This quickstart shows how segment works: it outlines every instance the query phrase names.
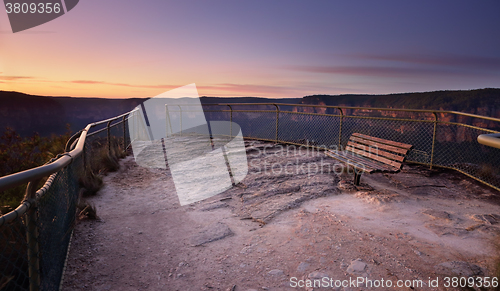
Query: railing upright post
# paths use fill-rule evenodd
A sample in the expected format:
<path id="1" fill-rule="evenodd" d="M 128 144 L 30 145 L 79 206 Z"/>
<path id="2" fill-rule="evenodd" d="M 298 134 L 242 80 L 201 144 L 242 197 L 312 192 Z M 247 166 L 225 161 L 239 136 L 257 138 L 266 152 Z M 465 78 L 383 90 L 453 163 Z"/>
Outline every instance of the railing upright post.
<path id="1" fill-rule="evenodd" d="M 111 155 L 111 138 L 110 129 L 110 125 L 112 121 L 111 119 L 109 122 L 108 120 L 107 127 L 107 142 L 108 150 L 108 154 Z"/>
<path id="2" fill-rule="evenodd" d="M 434 116 L 434 121 L 433 136 L 432 140 L 431 157 L 430 166 L 430 170 L 432 170 L 433 162 L 434 152 L 436 136 L 437 129 L 438 117 L 436 113 L 437 112 L 433 112 Z"/>
<path id="3" fill-rule="evenodd" d="M 165 104 L 166 123 L 166 137 L 168 137 L 170 132 L 170 135 L 173 135 L 173 132 L 171 123 L 170 116 L 168 108 L 168 104 Z M 167 130 L 171 129 L 170 130 L 170 131 Z"/>
<path id="4" fill-rule="evenodd" d="M 344 118 L 343 111 L 341 108 L 336 108 L 340 111 L 341 117 L 340 116 L 339 131 L 339 148 L 337 148 L 341 150 L 342 140 L 342 134 L 343 118 Z"/>
<path id="5" fill-rule="evenodd" d="M 230 111 L 230 139 L 232 139 L 232 106 L 228 104 L 226 105 L 229 107 Z"/>
<path id="6" fill-rule="evenodd" d="M 83 169 L 85 175 L 86 173 L 85 174 L 86 168 L 86 147 L 84 144 L 82 153 L 83 165 Z"/>
<path id="7" fill-rule="evenodd" d="M 38 291 L 40 287 L 39 253 L 38 235 L 37 218 L 37 213 L 36 190 L 37 183 L 41 180 L 36 180 L 28 183 L 25 199 L 32 202 L 32 206 L 26 215 L 27 242 L 28 246 L 29 278 L 30 291 Z"/>
<path id="8" fill-rule="evenodd" d="M 276 108 L 276 128 L 275 133 L 276 131 L 275 138 L 277 144 L 278 141 L 278 137 L 279 121 L 279 111 L 280 113 L 279 107 L 278 105 L 273 103 L 273 104 Z"/>
<path id="9" fill-rule="evenodd" d="M 180 112 L 180 134 L 182 137 L 182 109 L 180 105 L 178 105 Z"/>
<path id="10" fill-rule="evenodd" d="M 123 152 L 126 152 L 126 116 L 123 116 L 122 120 L 123 126 Z"/>

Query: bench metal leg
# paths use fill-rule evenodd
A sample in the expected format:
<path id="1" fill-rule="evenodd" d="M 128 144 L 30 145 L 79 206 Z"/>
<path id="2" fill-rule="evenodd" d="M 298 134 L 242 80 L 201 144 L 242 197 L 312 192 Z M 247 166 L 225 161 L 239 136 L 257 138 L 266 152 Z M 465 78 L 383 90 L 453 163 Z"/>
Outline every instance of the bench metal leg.
<path id="1" fill-rule="evenodd" d="M 361 173 L 359 173 L 356 171 L 354 171 L 354 185 L 359 186 L 360 181 Z"/>

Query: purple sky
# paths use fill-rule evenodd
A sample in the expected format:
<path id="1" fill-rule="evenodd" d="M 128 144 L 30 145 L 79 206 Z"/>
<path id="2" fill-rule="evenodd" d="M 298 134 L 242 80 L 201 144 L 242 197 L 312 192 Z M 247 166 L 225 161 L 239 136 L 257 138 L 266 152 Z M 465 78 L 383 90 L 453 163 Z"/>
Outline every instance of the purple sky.
<path id="1" fill-rule="evenodd" d="M 33 94 L 62 96 L 133 97 L 154 96 L 170 89 L 196 82 L 200 95 L 221 96 L 301 97 L 309 94 L 386 93 L 457 89 L 470 89 L 500 86 L 500 1 L 178 1 L 82 0 L 71 12 L 57 19 L 26 31 L 12 34 L 5 10 L 0 13 L 0 89 L 20 91 Z"/>

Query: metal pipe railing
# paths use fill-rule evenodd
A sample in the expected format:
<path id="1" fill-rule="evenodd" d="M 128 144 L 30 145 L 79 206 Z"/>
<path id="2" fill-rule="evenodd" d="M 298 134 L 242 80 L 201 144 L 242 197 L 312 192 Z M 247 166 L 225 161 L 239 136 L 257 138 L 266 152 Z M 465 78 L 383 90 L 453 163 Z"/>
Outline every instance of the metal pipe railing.
<path id="1" fill-rule="evenodd" d="M 111 145 L 110 128 L 123 123 L 123 141 L 125 149 L 126 137 L 125 122 L 132 111 L 122 115 L 87 125 L 85 128 L 69 138 L 65 146 L 65 153 L 59 155 L 44 165 L 31 169 L 5 176 L 0 178 L 0 192 L 27 183 L 26 193 L 23 201 L 16 209 L 4 215 L 0 215 L 0 227 L 23 216 L 26 229 L 25 237 L 27 248 L 27 269 L 29 276 L 29 291 L 40 291 L 42 277 L 40 271 L 40 253 L 44 246 L 39 246 L 39 225 L 43 225 L 39 223 L 38 202 L 51 187 L 57 175 L 76 158 L 83 154 L 83 165 L 85 169 L 85 147 L 86 139 L 91 128 L 106 123 L 107 139 L 108 153 L 111 149 Z M 44 177 L 48 177 L 43 187 L 37 190 L 37 186 Z M 121 119 L 119 123 L 111 125 L 114 121 Z"/>
<path id="2" fill-rule="evenodd" d="M 414 109 L 392 108 L 366 107 L 343 106 L 323 105 L 299 104 L 279 103 L 280 106 L 306 107 L 324 108 L 345 109 L 362 110 L 385 111 L 415 112 L 419 113 L 452 114 L 474 118 L 477 118 L 492 121 L 500 122 L 500 118 L 491 117 L 474 114 L 455 111 L 440 110 L 424 109 Z M 260 105 L 258 106 L 266 105 L 271 106 L 275 103 L 212 103 L 208 104 L 203 104 L 203 106 L 214 106 L 218 105 L 220 106 L 229 104 L 233 106 L 241 106 Z"/>
<path id="3" fill-rule="evenodd" d="M 62 155 L 61 157 L 52 163 L 35 168 L 31 169 L 5 176 L 0 178 L 0 191 L 3 191 L 13 187 L 46 177 L 60 170 L 72 162 L 73 158 L 78 157 L 82 153 L 85 141 L 86 135 L 91 126 L 92 125 L 88 125 L 81 133 L 79 140 L 75 149 Z"/>
<path id="4" fill-rule="evenodd" d="M 1 177 L 0 178 L 0 192 L 19 185 L 27 183 L 31 181 L 46 177 L 60 170 L 71 163 L 73 159 L 81 155 L 83 151 L 88 131 L 93 127 L 105 123 L 114 121 L 123 117 L 131 113 L 132 111 L 122 115 L 101 121 L 87 125 L 81 132 L 76 147 L 72 151 L 64 153 L 56 160 L 51 163 L 31 169 Z"/>
<path id="5" fill-rule="evenodd" d="M 481 144 L 492 147 L 500 149 L 500 133 L 495 133 L 493 134 L 484 134 L 480 135 L 477 137 L 477 141 Z"/>
<path id="6" fill-rule="evenodd" d="M 433 114 L 435 118 L 433 124 L 434 124 L 433 129 L 432 143 L 431 150 L 430 165 L 430 169 L 432 169 L 432 167 L 434 159 L 434 154 L 435 144 L 437 129 L 438 121 L 438 117 L 436 113 L 434 111 Z"/>

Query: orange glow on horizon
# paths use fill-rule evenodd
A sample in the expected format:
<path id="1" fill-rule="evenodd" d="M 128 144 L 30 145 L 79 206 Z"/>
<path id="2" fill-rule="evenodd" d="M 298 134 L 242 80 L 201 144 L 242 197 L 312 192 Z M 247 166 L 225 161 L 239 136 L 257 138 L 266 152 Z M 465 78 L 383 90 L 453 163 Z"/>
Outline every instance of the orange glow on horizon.
<path id="1" fill-rule="evenodd" d="M 63 97 L 86 97 L 109 98 L 139 98 L 152 97 L 172 89 L 180 87 L 185 85 L 152 85 L 136 86 L 123 84 L 117 85 L 103 83 L 83 82 L 34 82 L 6 82 L 0 83 L 0 90 L 9 91 L 15 91 L 33 95 Z M 298 91 L 295 95 L 291 90 L 285 88 L 277 88 L 266 92 L 265 86 L 247 85 L 213 85 L 206 86 L 197 84 L 199 96 L 226 97 L 255 97 L 278 98 L 285 98 L 302 97 L 306 95 L 306 91 L 302 96 Z"/>

